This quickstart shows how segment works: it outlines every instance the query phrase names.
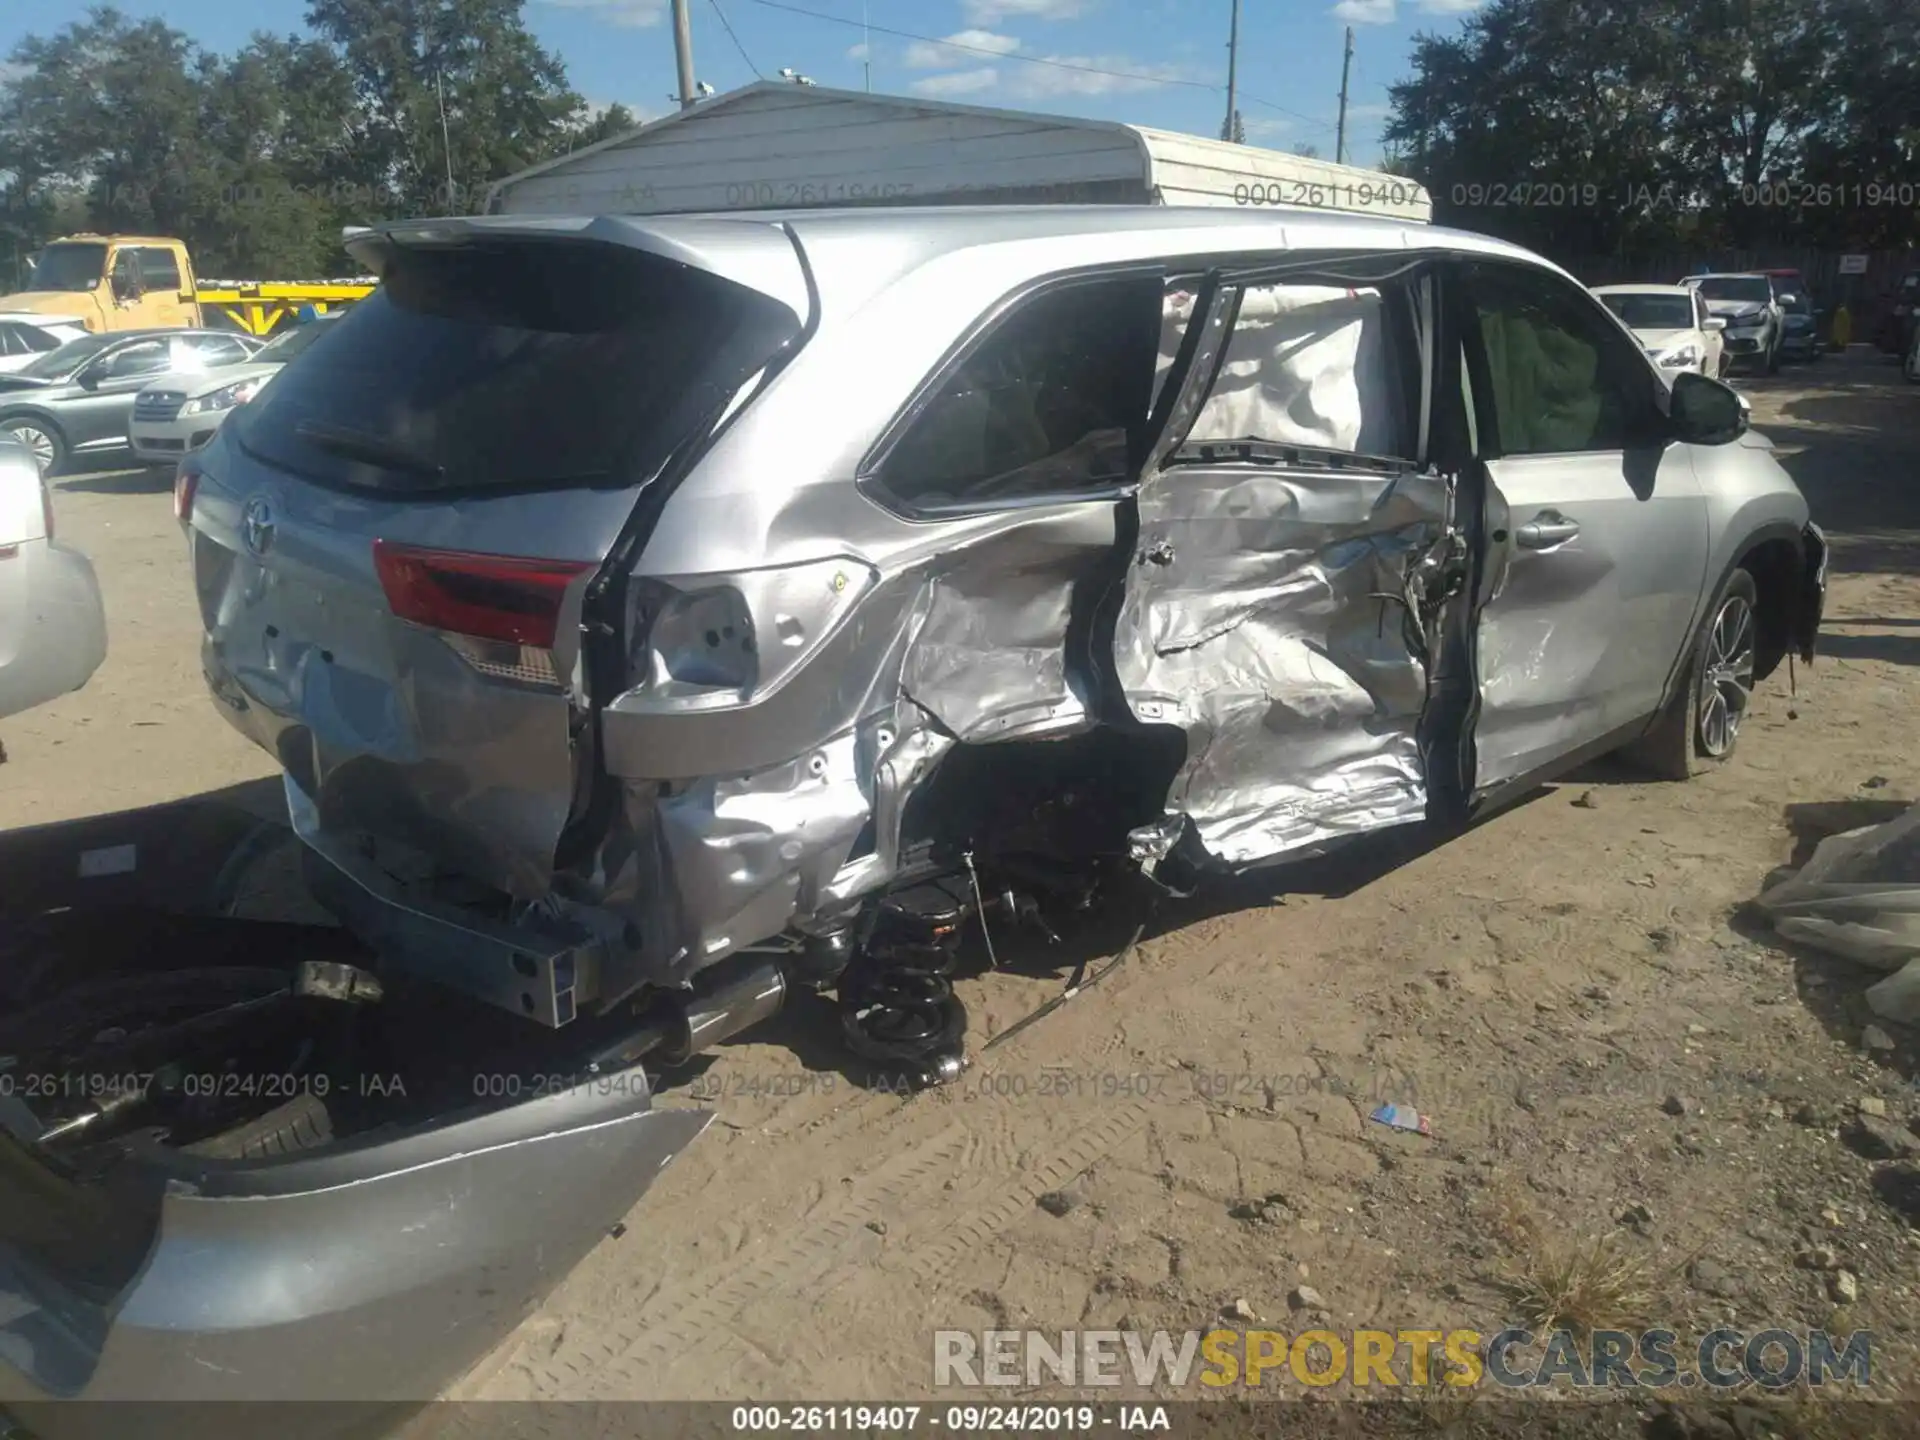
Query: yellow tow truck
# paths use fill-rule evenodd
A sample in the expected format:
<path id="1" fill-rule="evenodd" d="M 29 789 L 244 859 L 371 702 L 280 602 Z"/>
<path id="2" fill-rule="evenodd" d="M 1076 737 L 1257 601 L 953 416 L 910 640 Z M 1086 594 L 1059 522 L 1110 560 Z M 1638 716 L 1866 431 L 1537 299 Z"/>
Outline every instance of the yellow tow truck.
<path id="1" fill-rule="evenodd" d="M 258 336 L 269 335 L 282 320 L 307 306 L 317 313 L 364 298 L 376 286 L 371 277 L 296 283 L 198 280 L 186 244 L 172 237 L 87 234 L 64 236 L 46 244 L 30 262 L 30 275 L 24 290 L 0 297 L 0 311 L 68 319 L 94 332 L 220 324 Z"/>

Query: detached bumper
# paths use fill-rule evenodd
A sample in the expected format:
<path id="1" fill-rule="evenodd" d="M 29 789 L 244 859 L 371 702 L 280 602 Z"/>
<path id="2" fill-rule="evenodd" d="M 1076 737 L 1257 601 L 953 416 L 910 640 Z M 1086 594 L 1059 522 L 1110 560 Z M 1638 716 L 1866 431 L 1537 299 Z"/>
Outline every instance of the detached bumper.
<path id="1" fill-rule="evenodd" d="M 159 1151 L 92 1184 L 63 1177 L 0 1127 L 0 1405 L 44 1440 L 133 1435 L 261 1433 L 259 1414 L 204 1402 L 335 1401 L 371 1408 L 430 1399 L 498 1344 L 632 1207 L 667 1163 L 707 1126 L 707 1111 L 654 1110 L 643 1073 L 636 1069 L 531 1100 L 299 1158 L 219 1163 Z M 356 1406 L 279 1406 L 270 1427 L 277 1440 L 338 1434 Z"/>

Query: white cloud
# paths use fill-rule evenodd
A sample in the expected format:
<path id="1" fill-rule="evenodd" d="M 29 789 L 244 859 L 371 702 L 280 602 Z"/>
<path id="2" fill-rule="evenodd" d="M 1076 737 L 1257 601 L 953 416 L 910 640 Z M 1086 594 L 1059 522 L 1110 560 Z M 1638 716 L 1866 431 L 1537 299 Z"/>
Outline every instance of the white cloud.
<path id="1" fill-rule="evenodd" d="M 969 25 L 987 27 L 1009 18 L 1057 21 L 1075 18 L 1089 8 L 1088 0 L 962 0 L 962 13 Z"/>
<path id="2" fill-rule="evenodd" d="M 1485 0 L 1419 0 L 1420 8 L 1430 13 L 1449 15 L 1469 14 L 1480 8 Z"/>
<path id="3" fill-rule="evenodd" d="M 911 88 L 918 93 L 931 97 L 948 97 L 977 93 L 994 87 L 999 79 L 997 69 L 989 67 L 930 76 L 914 82 Z"/>
<path id="4" fill-rule="evenodd" d="M 1392 106 L 1385 104 L 1366 104 L 1362 105 L 1349 105 L 1347 113 L 1350 121 L 1359 120 L 1378 120 L 1387 118 L 1392 112 Z"/>
<path id="5" fill-rule="evenodd" d="M 1242 124 L 1246 134 L 1250 139 L 1258 137 L 1271 138 L 1287 134 L 1295 128 L 1295 122 L 1289 118 L 1274 116 L 1248 116 L 1242 113 Z"/>
<path id="6" fill-rule="evenodd" d="M 937 69 L 961 63 L 971 55 L 985 54 L 997 56 L 1009 54 L 1019 48 L 1021 42 L 1015 38 L 980 29 L 970 29 L 953 34 L 938 42 L 920 41 L 908 46 L 903 63 L 913 69 Z"/>
<path id="7" fill-rule="evenodd" d="M 850 47 L 846 52 L 846 58 L 855 61 L 866 61 L 870 55 L 870 46 L 865 42 L 860 42 Z"/>
<path id="8" fill-rule="evenodd" d="M 1337 17 L 1356 24 L 1381 25 L 1393 23 L 1396 18 L 1396 0 L 1341 0 L 1332 7 L 1332 13 Z"/>
<path id="9" fill-rule="evenodd" d="M 1193 78 L 1185 66 L 1143 63 L 1122 55 L 1068 56 L 1044 56 L 1053 63 L 1021 66 L 1009 90 L 1020 97 L 1034 99 L 1066 95 L 1091 96 L 1150 90 L 1168 82 Z"/>
<path id="10" fill-rule="evenodd" d="M 547 4 L 560 8 L 584 12 L 621 28 L 646 28 L 658 25 L 664 17 L 668 7 L 668 0 L 542 0 Z"/>

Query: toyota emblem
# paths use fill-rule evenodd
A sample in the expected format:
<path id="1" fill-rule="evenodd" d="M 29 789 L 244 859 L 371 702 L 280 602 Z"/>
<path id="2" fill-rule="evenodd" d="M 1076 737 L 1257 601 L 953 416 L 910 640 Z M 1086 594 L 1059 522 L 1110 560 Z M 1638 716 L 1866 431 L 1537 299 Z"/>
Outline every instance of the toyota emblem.
<path id="1" fill-rule="evenodd" d="M 264 556 L 272 547 L 275 538 L 276 522 L 271 503 L 265 495 L 256 495 L 246 503 L 242 516 L 242 532 L 247 549 L 256 556 Z"/>

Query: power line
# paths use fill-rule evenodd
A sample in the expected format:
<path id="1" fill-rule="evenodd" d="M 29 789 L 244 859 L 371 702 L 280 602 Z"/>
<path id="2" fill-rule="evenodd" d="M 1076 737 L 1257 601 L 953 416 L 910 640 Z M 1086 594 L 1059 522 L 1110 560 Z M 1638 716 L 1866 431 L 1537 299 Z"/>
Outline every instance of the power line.
<path id="1" fill-rule="evenodd" d="M 774 0 L 751 0 L 761 6 L 825 22 L 865 29 L 894 38 L 924 43 L 986 57 L 998 61 L 1004 60 L 1148 84 L 1203 90 L 1212 93 L 1222 93 L 1225 87 L 1209 82 L 1111 69 L 1077 62 L 1003 51 L 932 36 L 875 25 Z M 1326 122 L 1246 94 L 1245 99 L 1322 128 L 1331 128 Z"/>
<path id="2" fill-rule="evenodd" d="M 719 0 L 710 0 L 718 18 L 738 51 L 743 61 L 756 77 L 757 80 L 765 78 L 755 65 L 730 23 L 720 5 Z"/>

